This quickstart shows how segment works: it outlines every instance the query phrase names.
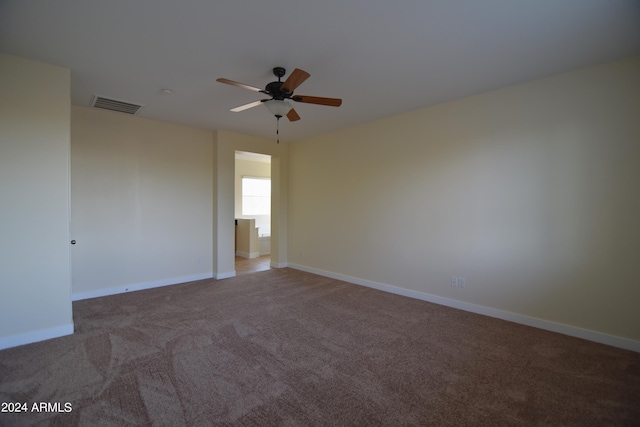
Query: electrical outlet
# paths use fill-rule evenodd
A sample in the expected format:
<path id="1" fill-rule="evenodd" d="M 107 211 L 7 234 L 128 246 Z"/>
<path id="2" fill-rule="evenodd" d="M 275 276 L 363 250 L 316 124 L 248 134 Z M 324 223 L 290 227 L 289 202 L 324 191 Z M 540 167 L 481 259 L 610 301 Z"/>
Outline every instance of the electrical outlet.
<path id="1" fill-rule="evenodd" d="M 451 279 L 451 286 L 456 287 L 458 286 L 458 277 L 452 276 Z"/>
<path id="2" fill-rule="evenodd" d="M 459 277 L 458 280 L 458 287 L 463 288 L 467 287 L 466 286 L 466 279 L 462 277 Z"/>
<path id="3" fill-rule="evenodd" d="M 304 258 L 305 253 L 303 252 L 305 251 L 300 251 L 300 257 L 303 258 Z"/>

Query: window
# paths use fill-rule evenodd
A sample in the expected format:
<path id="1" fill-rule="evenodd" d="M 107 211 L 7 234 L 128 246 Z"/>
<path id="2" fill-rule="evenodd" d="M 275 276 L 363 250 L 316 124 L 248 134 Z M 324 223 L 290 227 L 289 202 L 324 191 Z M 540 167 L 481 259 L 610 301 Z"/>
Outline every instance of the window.
<path id="1" fill-rule="evenodd" d="M 242 215 L 270 215 L 271 189 L 271 182 L 270 178 L 242 177 Z"/>

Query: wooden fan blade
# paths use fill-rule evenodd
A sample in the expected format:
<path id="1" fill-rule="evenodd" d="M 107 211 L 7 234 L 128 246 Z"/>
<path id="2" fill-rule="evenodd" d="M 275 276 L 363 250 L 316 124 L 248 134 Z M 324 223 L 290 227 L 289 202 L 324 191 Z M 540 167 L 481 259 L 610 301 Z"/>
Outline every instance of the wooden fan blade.
<path id="1" fill-rule="evenodd" d="M 294 121 L 300 120 L 300 117 L 296 111 L 292 108 L 287 114 L 287 118 L 291 121 L 293 122 Z"/>
<path id="2" fill-rule="evenodd" d="M 342 104 L 342 100 L 337 98 L 330 98 L 310 96 L 300 95 L 296 95 L 290 98 L 297 102 L 316 104 L 321 105 L 338 107 Z"/>
<path id="3" fill-rule="evenodd" d="M 230 111 L 235 112 L 240 112 L 257 106 L 262 104 L 265 100 L 259 100 L 251 103 L 245 104 L 231 109 Z"/>
<path id="4" fill-rule="evenodd" d="M 286 94 L 290 94 L 301 84 L 310 77 L 309 73 L 303 70 L 296 68 L 290 75 L 284 83 L 280 88 L 280 91 Z"/>
<path id="5" fill-rule="evenodd" d="M 222 83 L 234 86 L 253 91 L 259 92 L 266 93 L 265 91 L 256 87 L 248 85 L 234 81 L 224 78 L 219 78 L 215 81 Z"/>

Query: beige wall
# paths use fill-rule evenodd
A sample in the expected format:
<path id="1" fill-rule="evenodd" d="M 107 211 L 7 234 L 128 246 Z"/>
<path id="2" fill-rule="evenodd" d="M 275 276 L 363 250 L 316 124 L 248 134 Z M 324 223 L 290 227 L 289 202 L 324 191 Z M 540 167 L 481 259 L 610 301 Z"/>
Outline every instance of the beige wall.
<path id="1" fill-rule="evenodd" d="M 4 348 L 73 333 L 69 257 L 69 161 L 70 77 L 69 70 L 6 55 L 0 55 L 0 171 L 0 348 Z"/>
<path id="2" fill-rule="evenodd" d="M 292 144 L 290 148 L 289 237 L 289 261 L 292 265 L 324 271 L 481 306 L 640 342 L 640 281 L 637 276 L 640 241 L 640 57 L 543 79 L 389 118 Z M 451 287 L 451 275 L 466 278 L 466 288 Z"/>
<path id="3" fill-rule="evenodd" d="M 254 219 L 237 219 L 236 229 L 236 255 L 246 258 L 254 258 L 259 256 L 259 238 Z"/>
<path id="4" fill-rule="evenodd" d="M 73 298 L 83 298 L 165 284 L 182 282 L 212 276 L 212 253 L 213 133 L 208 131 L 84 107 L 73 106 L 71 120 L 71 148 L 72 238 L 78 241 L 72 249 Z"/>

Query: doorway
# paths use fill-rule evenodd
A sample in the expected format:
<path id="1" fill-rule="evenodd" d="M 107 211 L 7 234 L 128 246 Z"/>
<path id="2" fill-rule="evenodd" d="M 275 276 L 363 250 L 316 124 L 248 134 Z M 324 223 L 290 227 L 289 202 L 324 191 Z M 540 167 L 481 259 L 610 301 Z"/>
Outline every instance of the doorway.
<path id="1" fill-rule="evenodd" d="M 266 270 L 270 269 L 271 229 L 271 156 L 267 155 L 243 151 L 235 151 L 235 221 L 236 225 L 235 240 L 235 268 L 236 274 L 240 274 Z"/>

